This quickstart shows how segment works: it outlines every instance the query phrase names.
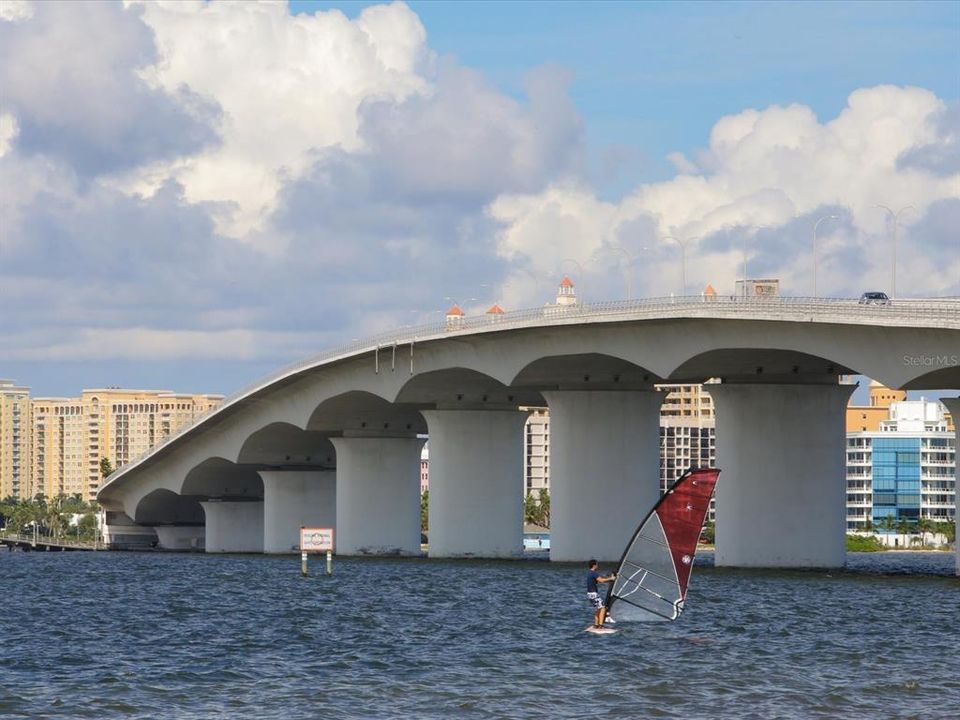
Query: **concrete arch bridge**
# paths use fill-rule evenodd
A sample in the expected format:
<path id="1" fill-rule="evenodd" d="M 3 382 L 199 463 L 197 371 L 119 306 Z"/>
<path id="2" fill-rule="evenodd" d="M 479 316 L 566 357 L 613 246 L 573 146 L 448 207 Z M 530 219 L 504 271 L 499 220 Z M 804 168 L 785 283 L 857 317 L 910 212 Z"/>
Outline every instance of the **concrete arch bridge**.
<path id="1" fill-rule="evenodd" d="M 512 557 L 522 553 L 523 431 L 526 405 L 550 407 L 551 553 L 552 560 L 616 559 L 638 522 L 659 497 L 659 383 L 695 383 L 720 378 L 710 389 L 716 408 L 718 465 L 723 469 L 717 497 L 717 564 L 739 566 L 841 566 L 845 555 L 845 408 L 853 386 L 839 383 L 841 375 L 864 374 L 894 388 L 960 390 L 960 299 L 899 301 L 889 306 L 861 305 L 854 300 L 695 297 L 559 306 L 477 317 L 448 316 L 446 323 L 393 332 L 299 362 L 240 392 L 147 455 L 117 471 L 98 493 L 116 533 L 155 533 L 161 548 L 204 546 L 207 552 L 290 552 L 297 547 L 299 526 L 335 526 L 338 554 L 419 554 L 419 457 L 426 436 L 430 442 L 430 556 Z M 946 401 L 957 418 L 960 399 Z"/>

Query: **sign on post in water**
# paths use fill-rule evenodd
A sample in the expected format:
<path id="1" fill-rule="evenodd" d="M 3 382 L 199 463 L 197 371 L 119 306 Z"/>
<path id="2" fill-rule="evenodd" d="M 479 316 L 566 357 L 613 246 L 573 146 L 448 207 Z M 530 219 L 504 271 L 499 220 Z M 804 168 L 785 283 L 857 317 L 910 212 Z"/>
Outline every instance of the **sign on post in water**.
<path id="1" fill-rule="evenodd" d="M 332 553 L 334 546 L 334 528 L 311 528 L 301 527 L 300 545 L 301 551 L 301 572 L 302 576 L 307 576 L 307 557 L 309 552 L 326 552 L 327 568 L 327 575 L 332 574 Z"/>

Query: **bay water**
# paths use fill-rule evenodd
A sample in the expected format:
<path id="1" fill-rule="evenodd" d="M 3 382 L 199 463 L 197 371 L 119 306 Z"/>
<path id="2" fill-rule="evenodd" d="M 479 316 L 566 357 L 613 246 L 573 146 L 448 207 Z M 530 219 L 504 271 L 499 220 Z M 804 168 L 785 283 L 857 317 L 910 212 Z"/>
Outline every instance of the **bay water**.
<path id="1" fill-rule="evenodd" d="M 322 558 L 312 558 L 309 577 L 300 577 L 300 557 L 105 552 L 89 553 L 0 552 L 0 718 L 427 718 L 919 718 L 957 718 L 960 705 L 960 587 L 951 553 L 849 554 L 846 570 L 779 571 L 714 568 L 710 552 L 698 557 L 684 614 L 674 623 L 619 625 L 617 635 L 597 636 L 583 632 L 592 615 L 585 597 L 585 566 L 537 561 L 457 561 L 387 558 L 335 558 L 333 576 L 325 576 Z"/>

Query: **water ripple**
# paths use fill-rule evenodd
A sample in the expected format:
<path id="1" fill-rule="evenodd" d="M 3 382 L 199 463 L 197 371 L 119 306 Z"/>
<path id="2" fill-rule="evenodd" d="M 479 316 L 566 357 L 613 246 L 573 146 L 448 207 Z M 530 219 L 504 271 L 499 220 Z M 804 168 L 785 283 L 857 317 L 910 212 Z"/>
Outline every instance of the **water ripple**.
<path id="1" fill-rule="evenodd" d="M 146 554 L 0 553 L 0 588 L 6 601 L 0 625 L 3 648 L 0 718 L 217 718 L 378 720 L 394 718 L 467 719 L 581 718 L 586 714 L 624 718 L 948 718 L 960 701 L 955 659 L 960 642 L 960 581 L 953 576 L 953 556 L 935 553 L 851 555 L 846 571 L 750 571 L 713 568 L 710 557 L 699 559 L 686 613 L 678 623 L 626 626 L 615 636 L 597 637 L 581 632 L 591 616 L 582 593 L 584 570 L 578 566 L 538 562 L 438 561 L 391 559 L 336 559 L 334 576 L 299 577 L 299 558 Z"/>

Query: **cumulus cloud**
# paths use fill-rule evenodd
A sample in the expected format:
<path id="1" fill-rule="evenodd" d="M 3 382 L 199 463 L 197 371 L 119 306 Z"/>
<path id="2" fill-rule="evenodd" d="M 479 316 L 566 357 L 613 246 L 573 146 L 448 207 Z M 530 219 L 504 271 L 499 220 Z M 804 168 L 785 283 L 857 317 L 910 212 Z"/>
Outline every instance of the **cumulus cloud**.
<path id="1" fill-rule="evenodd" d="M 157 61 L 150 28 L 143 22 L 138 11 L 115 3 L 45 3 L 30 5 L 30 14 L 16 22 L 0 22 L 0 101 L 3 112 L 13 114 L 19 128 L 16 144 L 24 155 L 44 155 L 65 160 L 74 172 L 84 176 L 95 176 L 136 167 L 148 161 L 168 160 L 191 154 L 217 140 L 213 127 L 218 109 L 183 85 L 169 93 L 149 87 L 138 73 Z"/>
<path id="2" fill-rule="evenodd" d="M 755 109 L 718 119 L 703 151 L 670 156 L 679 173 L 671 180 L 643 185 L 619 199 L 601 199 L 588 179 L 583 121 L 569 96 L 569 73 L 558 67 L 534 68 L 518 96 L 503 94 L 481 74 L 431 50 L 421 21 L 404 3 L 367 7 L 352 21 L 336 10 L 295 16 L 281 3 L 131 2 L 124 5 L 60 3 L 4 4 L 0 24 L 0 299 L 7 325 L 0 361 L 217 358 L 279 363 L 370 332 L 437 319 L 451 301 L 477 311 L 500 299 L 509 309 L 540 304 L 551 296 L 561 274 L 572 274 L 587 300 L 681 292 L 682 268 L 690 291 L 709 283 L 729 292 L 746 259 L 749 274 L 781 277 L 786 292 L 811 293 L 811 229 L 820 216 L 837 215 L 818 227 L 818 279 L 821 295 L 890 287 L 892 225 L 876 204 L 915 208 L 901 216 L 898 287 L 920 294 L 960 294 L 956 110 L 921 88 L 878 87 L 856 91 L 840 116 L 823 122 L 803 105 Z"/>
<path id="3" fill-rule="evenodd" d="M 249 361 L 264 358 L 276 358 L 278 353 L 304 355 L 319 342 L 329 341 L 329 336 L 282 332 L 243 330 L 239 329 L 215 331 L 179 331 L 138 328 L 111 329 L 80 327 L 71 329 L 66 333 L 28 331 L 11 337 L 11 347 L 0 352 L 0 359 L 10 362 L 25 361 L 77 361 L 115 359 L 157 361 L 167 361 L 183 359 Z"/>
<path id="4" fill-rule="evenodd" d="M 541 193 L 500 197 L 487 208 L 490 216 L 500 225 L 498 251 L 502 257 L 528 263 L 535 273 L 556 273 L 564 257 L 577 259 L 593 286 L 614 271 L 605 248 L 627 244 L 648 295 L 680 290 L 667 266 L 680 259 L 666 260 L 663 238 L 670 235 L 686 243 L 688 285 L 698 290 L 708 283 L 731 292 L 736 278 L 742 276 L 743 261 L 782 279 L 787 293 L 812 293 L 813 224 L 825 214 L 839 218 L 821 226 L 818 242 L 819 293 L 854 294 L 865 284 L 889 288 L 882 269 L 892 266 L 892 227 L 878 205 L 913 206 L 914 213 L 901 215 L 900 242 L 917 247 L 921 227 L 933 237 L 922 238 L 923 245 L 942 247 L 944 254 L 932 263 L 901 256 L 897 287 L 915 294 L 956 293 L 960 279 L 960 239 L 939 223 L 918 224 L 936 203 L 960 198 L 960 175 L 951 170 L 953 111 L 934 95 L 924 89 L 881 86 L 853 92 L 840 116 L 822 124 L 809 108 L 799 105 L 747 111 L 718 120 L 711 132 L 709 146 L 693 160 L 678 156 L 672 159 L 682 173 L 670 181 L 642 185 L 618 203 L 600 202 L 589 188 L 556 185 Z M 651 221 L 647 231 L 624 238 L 624 224 L 643 217 Z M 523 273 L 510 282 L 523 283 Z M 640 246 L 658 248 L 645 253 Z"/>
<path id="5" fill-rule="evenodd" d="M 190 201 L 234 202 L 237 210 L 217 224 L 221 231 L 240 239 L 263 224 L 285 182 L 299 177 L 311 164 L 311 151 L 324 148 L 362 149 L 359 109 L 364 102 L 378 100 L 395 102 L 429 89 L 424 76 L 434 58 L 425 43 L 426 34 L 417 16 L 402 3 L 365 8 L 353 22 L 337 10 L 293 17 L 282 3 L 210 3 L 175 1 L 143 3 L 143 16 L 155 34 L 159 57 L 143 74 L 153 85 L 171 94 L 186 86 L 217 105 L 224 115 L 218 129 L 223 142 L 182 161 L 153 167 L 133 178 L 145 189 L 172 175 L 183 184 Z"/>

